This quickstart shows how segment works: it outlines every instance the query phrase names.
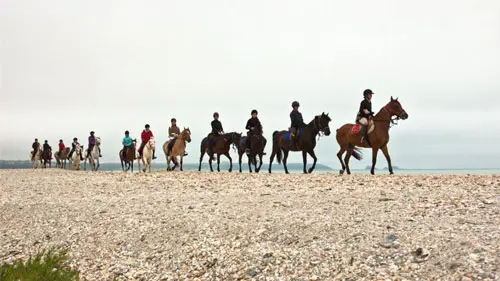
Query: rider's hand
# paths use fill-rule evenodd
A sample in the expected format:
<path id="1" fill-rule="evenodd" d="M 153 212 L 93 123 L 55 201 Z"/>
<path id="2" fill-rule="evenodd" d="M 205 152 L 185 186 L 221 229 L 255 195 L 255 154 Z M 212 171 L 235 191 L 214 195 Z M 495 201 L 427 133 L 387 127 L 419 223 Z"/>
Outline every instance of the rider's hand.
<path id="1" fill-rule="evenodd" d="M 249 128 L 252 130 L 254 130 L 254 127 Z"/>

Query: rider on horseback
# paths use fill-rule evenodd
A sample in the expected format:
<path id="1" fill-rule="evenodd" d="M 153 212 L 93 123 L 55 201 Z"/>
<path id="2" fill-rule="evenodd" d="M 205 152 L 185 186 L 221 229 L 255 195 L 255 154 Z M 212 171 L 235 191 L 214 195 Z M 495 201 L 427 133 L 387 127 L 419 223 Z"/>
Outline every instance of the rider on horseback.
<path id="1" fill-rule="evenodd" d="M 125 136 L 122 141 L 123 147 L 123 152 L 122 150 L 123 155 L 123 159 L 127 159 L 127 157 L 126 157 L 128 149 L 131 149 L 132 144 L 133 140 L 132 139 L 129 135 L 129 131 L 125 131 Z"/>
<path id="2" fill-rule="evenodd" d="M 95 145 L 95 140 L 94 131 L 91 131 L 88 140 L 88 154 L 90 157 L 93 148 Z M 102 157 L 100 147 L 98 147 L 99 153 L 99 157 Z"/>
<path id="3" fill-rule="evenodd" d="M 150 128 L 150 124 L 146 124 L 144 129 L 141 134 L 141 144 L 139 150 L 140 157 L 142 158 L 142 153 L 145 146 L 149 141 L 152 136 L 153 138 L 153 134 L 152 131 L 148 128 Z M 156 159 L 155 155 L 155 151 L 153 148 L 153 154 L 152 159 Z"/>
<path id="4" fill-rule="evenodd" d="M 218 120 L 219 116 L 219 115 L 216 111 L 213 115 L 214 120 L 211 123 L 212 130 L 211 133 L 209 133 L 207 137 L 209 141 L 208 146 L 208 150 L 211 155 L 212 153 L 214 141 L 211 139 L 222 134 L 224 134 L 222 125 L 220 121 Z"/>
<path id="5" fill-rule="evenodd" d="M 291 124 L 290 129 L 291 139 L 291 143 L 292 147 L 294 147 L 298 138 L 297 136 L 298 134 L 299 128 L 303 127 L 306 125 L 303 120 L 302 114 L 298 111 L 300 105 L 298 101 L 294 101 L 292 104 L 292 108 L 293 108 L 292 112 L 290 114 Z"/>
<path id="6" fill-rule="evenodd" d="M 73 140 L 72 144 L 72 148 L 69 154 L 68 158 L 71 159 L 74 151 L 75 151 L 77 145 L 80 146 L 79 142 L 78 144 L 78 139 L 75 137 Z M 83 157 L 80 153 L 80 160 L 83 161 Z"/>
<path id="7" fill-rule="evenodd" d="M 32 145 L 33 152 L 32 157 L 31 161 L 32 160 L 33 160 L 38 150 L 40 145 L 37 138 L 35 138 L 34 143 Z"/>
<path id="8" fill-rule="evenodd" d="M 258 116 L 258 112 L 254 109 L 251 113 L 251 118 L 248 120 L 245 128 L 248 130 L 247 135 L 246 148 L 245 152 L 250 154 L 250 147 L 251 149 L 250 143 L 252 136 L 255 135 L 261 136 L 263 132 L 261 123 L 257 116 Z"/>
<path id="9" fill-rule="evenodd" d="M 366 89 L 363 93 L 364 98 L 360 105 L 359 111 L 356 120 L 357 123 L 361 125 L 360 136 L 361 134 L 361 143 L 365 142 L 364 141 L 368 136 L 368 130 L 369 120 L 373 118 L 374 114 L 372 111 L 372 106 L 371 101 L 373 93 L 374 94 L 371 89 Z"/>
<path id="10" fill-rule="evenodd" d="M 170 156 L 171 150 L 173 147 L 177 138 L 180 134 L 181 133 L 179 128 L 176 124 L 176 120 L 177 119 L 173 118 L 171 120 L 171 127 L 169 127 L 169 138 L 170 140 L 167 149 L 167 156 Z M 184 155 L 185 156 L 189 155 L 185 152 Z"/>

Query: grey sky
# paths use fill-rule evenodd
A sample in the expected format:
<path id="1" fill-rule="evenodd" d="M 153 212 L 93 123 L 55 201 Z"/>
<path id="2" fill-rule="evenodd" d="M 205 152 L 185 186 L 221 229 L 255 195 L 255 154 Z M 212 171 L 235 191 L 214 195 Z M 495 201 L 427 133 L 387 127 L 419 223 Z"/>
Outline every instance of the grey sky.
<path id="1" fill-rule="evenodd" d="M 185 161 L 196 162 L 199 155 L 199 141 L 209 132 L 212 113 L 218 111 L 225 130 L 242 132 L 252 109 L 257 108 L 268 140 L 274 130 L 288 128 L 291 101 L 299 99 L 304 118 L 308 121 L 321 112 L 331 112 L 333 129 L 353 120 L 365 87 L 375 91 L 373 106 L 376 111 L 388 102 L 391 95 L 399 97 L 410 118 L 391 130 L 390 151 L 396 166 L 421 168 L 444 167 L 498 167 L 500 134 L 495 123 L 500 117 L 500 1 L 206 1 L 24 1 L 2 0 L 0 7 L 0 159 L 27 159 L 33 138 L 46 139 L 55 147 L 60 137 L 68 144 L 74 136 L 86 141 L 89 131 L 94 130 L 103 140 L 104 161 L 116 162 L 124 129 L 130 130 L 133 137 L 138 137 L 145 123 L 149 123 L 160 144 L 166 140 L 170 117 L 176 117 L 180 126 L 190 126 L 194 140 L 188 147 L 190 155 Z M 319 162 L 339 167 L 335 156 L 338 146 L 333 135 L 321 139 L 318 145 Z M 365 150 L 365 160 L 354 165 L 362 168 L 370 162 L 370 151 Z M 294 153 L 290 161 L 298 161 L 301 155 Z M 379 167 L 385 167 L 385 161 L 380 154 Z"/>

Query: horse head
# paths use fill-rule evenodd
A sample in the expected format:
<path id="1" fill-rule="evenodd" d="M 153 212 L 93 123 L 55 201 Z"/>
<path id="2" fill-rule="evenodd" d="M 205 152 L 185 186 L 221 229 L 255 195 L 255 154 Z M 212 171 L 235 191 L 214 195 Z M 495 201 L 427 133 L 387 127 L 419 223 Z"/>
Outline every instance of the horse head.
<path id="1" fill-rule="evenodd" d="M 151 147 L 151 149 L 155 150 L 155 141 L 153 136 L 151 136 L 148 142 Z"/>
<path id="2" fill-rule="evenodd" d="M 188 142 L 189 144 L 191 141 L 191 133 L 189 127 L 188 128 L 184 128 L 182 132 L 181 133 L 182 138 Z"/>
<path id="3" fill-rule="evenodd" d="M 326 136 L 329 136 L 331 133 L 329 126 L 329 123 L 331 120 L 328 113 L 326 115 L 324 112 L 320 115 L 315 116 L 314 123 L 313 123 L 315 127 L 319 132 L 323 132 Z"/>
<path id="4" fill-rule="evenodd" d="M 390 117 L 395 116 L 399 119 L 400 119 L 404 120 L 408 118 L 408 114 L 407 113 L 403 108 L 399 101 L 398 102 L 398 98 L 394 99 L 391 95 L 391 100 L 385 107 L 385 108 L 389 113 L 392 116 Z"/>

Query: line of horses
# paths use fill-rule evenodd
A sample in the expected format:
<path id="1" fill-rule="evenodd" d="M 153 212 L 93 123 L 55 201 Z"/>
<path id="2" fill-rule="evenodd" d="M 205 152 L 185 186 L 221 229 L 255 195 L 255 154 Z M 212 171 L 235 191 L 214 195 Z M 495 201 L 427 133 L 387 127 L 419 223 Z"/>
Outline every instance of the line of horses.
<path id="1" fill-rule="evenodd" d="M 52 156 L 54 156 L 56 163 L 56 167 L 59 168 L 66 169 L 67 164 L 69 169 L 74 170 L 80 170 L 81 162 L 82 158 L 84 162 L 84 170 L 86 170 L 87 160 L 92 171 L 96 171 L 100 168 L 99 157 L 99 148 L 101 144 L 101 140 L 100 137 L 96 137 L 96 142 L 90 153 L 86 150 L 84 150 L 84 146 L 77 145 L 71 157 L 69 157 L 70 152 L 70 148 L 66 147 L 64 150 L 53 153 L 51 149 L 44 150 L 42 145 L 40 144 L 35 154 L 33 150 L 30 153 L 30 157 L 32 164 L 32 168 L 35 169 L 39 167 L 44 168 L 51 168 Z"/>
<path id="2" fill-rule="evenodd" d="M 389 173 L 393 174 L 391 159 L 388 151 L 389 129 L 396 120 L 407 119 L 408 115 L 398 100 L 391 97 L 390 101 L 377 113 L 369 123 L 368 132 L 368 138 L 363 144 L 356 124 L 345 124 L 336 130 L 336 140 L 340 147 L 337 156 L 341 165 L 340 175 L 344 173 L 350 174 L 349 163 L 351 156 L 358 160 L 362 159 L 361 148 L 372 148 L 372 161 L 371 174 L 374 174 L 378 151 L 382 151 L 388 163 Z M 331 119 L 327 114 L 323 113 L 317 116 L 297 132 L 298 136 L 296 143 L 292 144 L 289 130 L 274 131 L 272 137 L 272 151 L 270 157 L 268 172 L 272 173 L 272 165 L 275 158 L 279 164 L 283 164 L 286 173 L 288 174 L 287 160 L 290 152 L 302 152 L 303 160 L 303 173 L 312 173 L 316 167 L 317 159 L 314 150 L 316 146 L 316 138 L 322 135 L 329 136 L 331 133 L 329 125 Z M 266 137 L 259 135 L 251 135 L 250 149 L 246 152 L 248 137 L 242 137 L 242 133 L 230 132 L 215 138 L 215 142 L 212 151 L 208 151 L 209 140 L 206 136 L 201 142 L 200 146 L 199 171 L 205 154 L 208 154 L 210 171 L 214 171 L 212 162 L 217 159 L 217 171 L 220 171 L 220 155 L 227 157 L 230 163 L 229 172 L 233 170 L 233 162 L 229 152 L 232 147 L 238 153 L 239 171 L 242 172 L 242 161 L 243 155 L 247 154 L 249 172 L 259 172 L 262 166 L 264 152 L 267 142 Z M 141 170 L 141 161 L 143 165 L 142 172 L 151 171 L 152 167 L 152 153 L 155 148 L 155 140 L 153 136 L 145 146 L 141 156 L 137 151 L 137 143 L 134 139 L 131 146 L 124 154 L 122 149 L 119 154 L 123 171 L 133 171 L 134 161 L 137 160 L 139 170 Z M 187 143 L 191 143 L 191 130 L 185 127 L 173 145 L 171 151 L 167 153 L 169 144 L 172 139 L 165 142 L 162 147 L 166 158 L 167 171 L 171 171 L 176 169 L 183 170 L 183 160 Z M 100 139 L 96 137 L 96 145 L 89 156 L 86 151 L 84 157 L 85 162 L 84 167 L 88 158 L 92 170 L 96 171 L 99 167 L 98 148 L 100 144 Z M 78 147 L 69 162 L 78 171 L 80 166 L 79 161 L 83 148 Z M 65 168 L 69 147 L 60 155 L 56 156 L 58 167 Z M 307 169 L 307 154 L 313 158 L 313 165 Z M 45 152 L 39 150 L 37 154 Z"/>

